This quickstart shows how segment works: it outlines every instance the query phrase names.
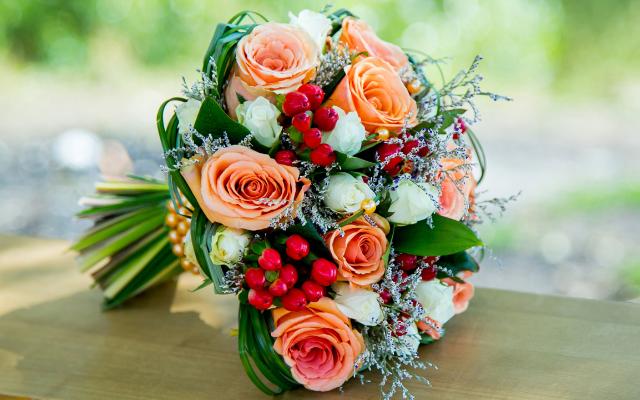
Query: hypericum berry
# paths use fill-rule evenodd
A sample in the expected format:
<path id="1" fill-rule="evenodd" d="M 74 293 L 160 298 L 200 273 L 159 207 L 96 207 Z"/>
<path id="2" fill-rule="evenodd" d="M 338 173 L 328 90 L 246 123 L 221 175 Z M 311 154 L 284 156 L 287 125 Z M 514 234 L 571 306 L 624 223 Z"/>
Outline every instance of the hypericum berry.
<path id="1" fill-rule="evenodd" d="M 310 302 L 314 302 L 320 300 L 325 294 L 325 288 L 317 283 L 313 281 L 305 281 L 301 287 L 306 297 Z"/>
<path id="2" fill-rule="evenodd" d="M 277 270 L 282 267 L 282 262 L 280 254 L 276 250 L 272 248 L 266 248 L 258 259 L 259 266 L 265 270 L 270 271 Z"/>
<path id="3" fill-rule="evenodd" d="M 334 129 L 339 117 L 338 113 L 334 108 L 330 107 L 321 107 L 314 112 L 314 116 L 313 121 L 314 125 L 318 127 L 321 131 L 331 131 Z"/>
<path id="4" fill-rule="evenodd" d="M 301 289 L 293 288 L 286 293 L 282 298 L 282 304 L 284 308 L 290 311 L 298 311 L 302 310 L 307 306 L 308 302 L 304 292 Z"/>
<path id="5" fill-rule="evenodd" d="M 311 84 L 304 84 L 299 87 L 297 91 L 305 94 L 310 102 L 311 106 L 311 110 L 315 110 L 320 107 L 324 99 L 325 94 L 321 87 Z"/>
<path id="6" fill-rule="evenodd" d="M 304 144 L 310 148 L 313 149 L 317 148 L 321 143 L 322 139 L 322 133 L 319 129 L 315 128 L 311 128 L 304 131 L 302 135 Z"/>
<path id="7" fill-rule="evenodd" d="M 298 131 L 303 132 L 311 128 L 312 119 L 310 113 L 308 112 L 303 112 L 305 113 L 300 113 L 295 115 L 292 119 L 292 124 Z"/>
<path id="8" fill-rule="evenodd" d="M 396 143 L 382 143 L 376 150 L 378 155 L 378 159 L 382 162 L 387 162 L 383 168 L 389 175 L 394 176 L 401 170 L 403 158 L 399 156 L 394 156 L 399 153 L 400 153 L 401 149 L 400 145 Z"/>
<path id="9" fill-rule="evenodd" d="M 418 257 L 414 255 L 407 254 L 401 253 L 403 254 L 399 254 L 394 258 L 399 265 L 402 270 L 407 271 L 411 271 L 416 270 Z"/>
<path id="10" fill-rule="evenodd" d="M 249 268 L 245 273 L 245 281 L 249 287 L 249 288 L 254 289 L 262 289 L 266 283 L 266 279 L 265 274 L 263 269 L 257 268 Z"/>
<path id="11" fill-rule="evenodd" d="M 275 157 L 274 157 L 277 163 L 284 165 L 292 166 L 294 161 L 297 159 L 296 153 L 294 151 L 290 150 L 281 150 L 277 152 L 276 151 Z"/>
<path id="12" fill-rule="evenodd" d="M 270 293 L 263 289 L 250 289 L 248 296 L 248 302 L 255 308 L 259 310 L 266 310 L 272 305 L 273 301 L 273 297 Z"/>
<path id="13" fill-rule="evenodd" d="M 285 264 L 279 272 L 279 279 L 283 280 L 289 288 L 292 288 L 296 283 L 298 279 L 298 272 L 295 266 L 289 264 Z"/>
<path id="14" fill-rule="evenodd" d="M 323 258 L 319 258 L 312 263 L 311 278 L 317 283 L 324 286 L 329 286 L 335 282 L 337 278 L 337 266 L 332 262 Z"/>
<path id="15" fill-rule="evenodd" d="M 302 259 L 308 255 L 310 251 L 310 246 L 308 241 L 300 235 L 296 234 L 292 234 L 285 242 L 286 248 L 286 254 L 292 259 L 297 261 Z"/>
<path id="16" fill-rule="evenodd" d="M 421 279 L 424 281 L 429 281 L 434 279 L 437 275 L 437 270 L 436 266 L 434 264 L 426 266 L 422 271 L 421 274 Z"/>
<path id="17" fill-rule="evenodd" d="M 279 297 L 284 295 L 285 294 L 286 294 L 289 289 L 289 288 L 285 281 L 284 282 L 281 278 L 277 278 L 269 287 L 268 290 L 271 295 L 275 297 Z"/>
<path id="18" fill-rule="evenodd" d="M 313 164 L 324 167 L 331 165 L 336 159 L 336 155 L 331 146 L 325 143 L 326 144 L 321 144 L 310 152 L 310 159 Z"/>
<path id="19" fill-rule="evenodd" d="M 307 96 L 302 93 L 298 92 L 291 92 L 286 95 L 282 107 L 283 111 L 286 116 L 292 117 L 300 113 L 310 110 L 311 105 Z"/>

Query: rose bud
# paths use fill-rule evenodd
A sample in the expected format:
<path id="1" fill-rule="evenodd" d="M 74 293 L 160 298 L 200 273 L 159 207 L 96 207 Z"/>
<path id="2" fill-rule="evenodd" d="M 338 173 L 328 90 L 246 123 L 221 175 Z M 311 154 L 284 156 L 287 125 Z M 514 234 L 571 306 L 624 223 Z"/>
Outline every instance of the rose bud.
<path id="1" fill-rule="evenodd" d="M 269 286 L 268 290 L 271 295 L 275 297 L 279 297 L 284 295 L 285 294 L 286 294 L 289 289 L 289 288 L 285 281 L 280 278 L 278 278 Z"/>
<path id="2" fill-rule="evenodd" d="M 297 92 L 291 92 L 286 95 L 282 107 L 284 114 L 290 117 L 292 117 L 300 113 L 310 110 L 311 106 L 308 98 L 304 94 Z"/>
<path id="3" fill-rule="evenodd" d="M 308 241 L 300 235 L 294 234 L 289 237 L 285 242 L 286 248 L 286 254 L 292 259 L 297 261 L 300 260 L 308 255 L 310 251 L 310 246 Z"/>
<path id="4" fill-rule="evenodd" d="M 329 286 L 335 282 L 337 278 L 337 266 L 332 262 L 323 258 L 319 258 L 312 263 L 312 267 L 311 276 L 314 281 L 321 285 L 325 286 Z"/>
<path id="5" fill-rule="evenodd" d="M 325 94 L 321 87 L 311 84 L 304 84 L 299 87 L 297 91 L 302 93 L 306 95 L 311 105 L 311 110 L 315 110 L 320 107 L 324 99 Z"/>
<path id="6" fill-rule="evenodd" d="M 294 161 L 298 159 L 295 152 L 291 150 L 281 150 L 277 152 L 276 151 L 275 157 L 274 157 L 277 163 L 284 165 L 292 166 Z"/>
<path id="7" fill-rule="evenodd" d="M 319 300 L 325 295 L 325 288 L 317 283 L 313 281 L 305 281 L 301 287 L 307 299 L 311 302 L 315 302 Z"/>
<path id="8" fill-rule="evenodd" d="M 332 148 L 327 144 L 321 144 L 310 152 L 310 159 L 312 163 L 322 167 L 326 167 L 334 163 L 336 159 L 336 155 Z"/>
<path id="9" fill-rule="evenodd" d="M 293 288 L 286 293 L 282 298 L 282 304 L 284 308 L 290 311 L 298 311 L 302 310 L 307 306 L 308 302 L 304 292 L 301 289 Z"/>
<path id="10" fill-rule="evenodd" d="M 395 143 L 384 143 L 377 147 L 377 152 L 378 158 L 381 162 L 385 162 L 386 164 L 383 168 L 389 175 L 393 176 L 397 174 L 400 170 L 403 159 L 399 156 L 394 156 L 399 153 L 401 149 L 400 145 Z"/>
<path id="11" fill-rule="evenodd" d="M 258 259 L 259 266 L 265 270 L 270 271 L 277 270 L 282 267 L 282 263 L 280 254 L 276 250 L 272 248 L 266 248 Z"/>
<path id="12" fill-rule="evenodd" d="M 263 270 L 259 268 L 249 268 L 245 273 L 245 281 L 249 287 L 249 288 L 254 289 L 262 289 L 266 282 L 266 278 Z"/>
<path id="13" fill-rule="evenodd" d="M 290 264 L 285 264 L 282 268 L 279 273 L 279 278 L 285 282 L 288 288 L 292 288 L 298 280 L 298 273 L 297 268 Z"/>
<path id="14" fill-rule="evenodd" d="M 319 129 L 315 128 L 310 128 L 303 132 L 303 141 L 305 145 L 312 149 L 317 148 L 321 144 L 322 138 L 322 133 Z"/>
<path id="15" fill-rule="evenodd" d="M 331 107 L 321 107 L 314 112 L 314 116 L 313 121 L 315 125 L 321 130 L 327 132 L 332 131 L 335 127 L 339 118 L 338 112 Z"/>
<path id="16" fill-rule="evenodd" d="M 412 271 L 417 268 L 417 263 L 418 257 L 414 255 L 406 254 L 402 253 L 404 254 L 398 254 L 395 258 L 396 261 L 399 265 L 402 270 L 407 271 Z"/>
<path id="17" fill-rule="evenodd" d="M 300 113 L 295 115 L 292 119 L 292 124 L 298 131 L 303 132 L 311 128 L 312 119 L 308 112 L 303 112 L 305 113 Z"/>
<path id="18" fill-rule="evenodd" d="M 255 308 L 259 310 L 266 310 L 272 305 L 273 301 L 273 296 L 265 290 L 261 289 L 255 290 L 257 289 L 250 289 L 248 296 L 248 302 Z"/>

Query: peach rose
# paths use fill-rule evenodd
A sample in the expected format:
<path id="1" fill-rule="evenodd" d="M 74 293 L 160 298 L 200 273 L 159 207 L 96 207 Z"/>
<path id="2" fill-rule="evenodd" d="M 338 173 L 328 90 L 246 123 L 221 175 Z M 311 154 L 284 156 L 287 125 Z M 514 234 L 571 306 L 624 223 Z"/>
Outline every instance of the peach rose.
<path id="1" fill-rule="evenodd" d="M 375 283 L 381 279 L 385 271 L 385 264 L 382 258 L 388 246 L 388 241 L 384 232 L 378 227 L 372 226 L 365 218 L 360 218 L 342 227 L 343 234 L 337 229 L 325 234 L 325 242 L 338 266 L 339 276 L 353 284 L 364 286 Z"/>
<path id="2" fill-rule="evenodd" d="M 405 123 L 410 127 L 417 123 L 417 107 L 416 103 L 409 93 L 398 75 L 391 65 L 382 59 L 375 57 L 364 57 L 345 69 L 346 75 L 338 85 L 336 89 L 327 102 L 328 106 L 337 106 L 347 112 L 356 111 L 367 131 L 372 132 L 379 128 L 385 128 L 395 132 L 399 132 Z"/>
<path id="3" fill-rule="evenodd" d="M 275 339 L 274 348 L 277 353 L 282 355 L 287 365 L 291 367 L 292 376 L 309 390 L 320 391 L 328 391 L 339 387 L 352 376 L 358 356 L 363 352 L 365 346 L 361 334 L 352 328 L 350 320 L 340 312 L 333 300 L 323 296 L 318 302 L 310 303 L 305 310 L 293 312 L 288 311 L 283 308 L 278 308 L 273 311 L 273 317 L 276 328 L 271 334 Z"/>
<path id="4" fill-rule="evenodd" d="M 408 64 L 408 58 L 399 46 L 387 42 L 380 39 L 368 24 L 363 20 L 349 17 L 344 19 L 342 25 L 342 29 L 339 41 L 347 46 L 350 51 L 358 53 L 367 52 L 369 56 L 374 56 L 382 59 L 388 62 L 394 69 L 399 70 Z"/>
<path id="5" fill-rule="evenodd" d="M 210 221 L 220 223 L 228 227 L 246 229 L 252 231 L 268 228 L 271 221 L 278 218 L 287 208 L 300 202 L 310 185 L 310 180 L 300 176 L 297 168 L 279 164 L 268 156 L 245 147 L 236 145 L 219 150 L 209 157 L 206 161 L 184 168 L 181 172 L 203 211 Z"/>
<path id="6" fill-rule="evenodd" d="M 448 278 L 441 280 L 446 284 L 454 288 L 453 296 L 453 300 L 455 312 L 457 314 L 464 312 L 468 308 L 469 302 L 474 296 L 474 287 L 471 283 L 467 282 L 461 283 Z M 471 275 L 471 273 L 467 273 L 467 277 Z"/>
<path id="7" fill-rule="evenodd" d="M 439 214 L 452 219 L 459 220 L 472 208 L 475 197 L 474 193 L 476 185 L 476 181 L 469 169 L 460 168 L 465 162 L 465 160 L 454 158 L 442 160 L 442 171 L 446 173 L 441 185 L 440 206 Z"/>
<path id="8" fill-rule="evenodd" d="M 283 94 L 293 91 L 313 77 L 319 61 L 317 45 L 308 33 L 301 28 L 293 25 L 278 23 L 265 23 L 254 28 L 252 32 L 242 38 L 238 43 L 236 51 L 236 64 L 229 80 L 229 84 L 225 92 L 225 96 L 230 114 L 235 112 L 234 103 L 237 107 L 237 92 L 249 100 L 259 96 L 265 96 L 264 92 L 272 92 L 278 94 Z"/>

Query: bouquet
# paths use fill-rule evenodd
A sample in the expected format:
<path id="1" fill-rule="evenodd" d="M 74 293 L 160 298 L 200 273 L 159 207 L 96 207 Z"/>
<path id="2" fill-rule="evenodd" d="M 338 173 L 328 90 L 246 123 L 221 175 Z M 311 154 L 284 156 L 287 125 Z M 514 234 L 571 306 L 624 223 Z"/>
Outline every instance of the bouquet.
<path id="1" fill-rule="evenodd" d="M 291 15 L 289 23 L 271 22 L 256 12 L 242 12 L 216 28 L 196 83 L 184 86 L 184 97 L 173 97 L 162 104 L 157 115 L 157 126 L 166 162 L 167 182 L 137 176 L 98 183 L 96 195 L 81 200 L 86 207 L 78 216 L 93 218 L 96 224 L 73 247 L 81 253 L 81 269 L 90 272 L 104 292 L 106 309 L 118 306 L 147 289 L 186 270 L 202 276 L 202 288 L 212 287 L 216 293 L 236 295 L 239 303 L 238 352 L 249 379 L 263 392 L 272 396 L 299 386 L 315 391 L 330 391 L 368 370 L 380 372 L 382 397 L 411 396 L 403 382 L 411 378 L 429 383 L 420 371 L 431 365 L 418 358 L 418 347 L 443 338 L 446 321 L 466 310 L 475 288 L 466 280 L 477 271 L 483 244 L 475 232 L 483 206 L 475 200 L 475 191 L 484 174 L 485 157 L 471 126 L 478 118 L 473 99 L 483 94 L 497 100 L 501 97 L 480 90 L 477 57 L 469 69 L 438 85 L 428 72 L 428 67 L 439 68 L 439 62 L 425 55 L 411 53 L 380 39 L 367 23 L 346 10 L 315 12 L 307 10 Z M 177 105 L 165 123 L 170 103 Z"/>

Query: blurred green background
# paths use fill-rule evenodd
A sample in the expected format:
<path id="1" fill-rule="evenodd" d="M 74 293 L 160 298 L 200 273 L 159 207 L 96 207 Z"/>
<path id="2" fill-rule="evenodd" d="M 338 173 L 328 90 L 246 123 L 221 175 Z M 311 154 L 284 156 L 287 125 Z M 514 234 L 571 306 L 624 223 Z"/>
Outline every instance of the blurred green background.
<path id="1" fill-rule="evenodd" d="M 489 156 L 488 176 L 481 188 L 481 200 L 523 192 L 502 218 L 482 228 L 490 251 L 476 280 L 477 285 L 594 298 L 629 299 L 640 296 L 640 140 L 635 123 L 640 111 L 640 1 L 564 0 L 383 0 L 334 2 L 336 8 L 346 7 L 369 22 L 382 37 L 404 47 L 422 50 L 436 58 L 446 58 L 445 70 L 450 76 L 480 54 L 486 58 L 481 67 L 485 88 L 516 98 L 512 103 L 480 102 L 484 120 L 476 128 Z M 193 79 L 216 23 L 243 9 L 254 9 L 274 20 L 288 21 L 287 13 L 307 8 L 318 10 L 325 4 L 314 1 L 98 0 L 4 0 L 0 2 L 0 118 L 0 167 L 4 172 L 0 178 L 0 232 L 72 238 L 85 226 L 69 223 L 78 196 L 91 190 L 91 182 L 101 174 L 119 174 L 130 170 L 159 176 L 160 148 L 154 130 L 155 109 L 162 100 L 179 93 L 181 76 Z"/>

